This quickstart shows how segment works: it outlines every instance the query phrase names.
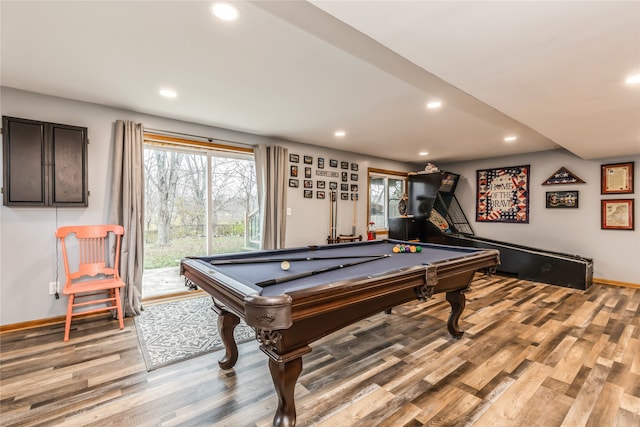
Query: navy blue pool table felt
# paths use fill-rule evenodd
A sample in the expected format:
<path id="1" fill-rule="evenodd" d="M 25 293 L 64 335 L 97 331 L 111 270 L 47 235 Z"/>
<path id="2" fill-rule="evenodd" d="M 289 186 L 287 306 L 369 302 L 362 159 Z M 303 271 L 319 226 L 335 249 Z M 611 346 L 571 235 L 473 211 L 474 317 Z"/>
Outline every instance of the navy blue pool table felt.
<path id="1" fill-rule="evenodd" d="M 342 263 L 327 267 L 320 268 L 291 275 L 272 279 L 268 279 L 264 281 L 256 283 L 257 286 L 262 287 L 276 285 L 282 283 L 300 279 L 310 276 L 320 274 L 339 269 L 352 267 L 358 265 L 374 261 L 390 256 L 391 255 L 386 254 L 376 257 L 367 257 L 367 259 L 355 261 L 350 263 Z M 290 270 L 290 266 L 288 263 L 287 268 L 280 268 L 283 270 Z"/>
<path id="2" fill-rule="evenodd" d="M 266 258 L 257 258 L 235 259 L 224 259 L 220 260 L 214 259 L 208 262 L 213 265 L 245 264 L 269 263 L 273 262 L 296 261 L 308 261 L 325 260 L 329 259 L 332 260 L 341 259 L 364 258 L 380 257 L 386 254 L 377 254 L 376 255 L 346 256 L 313 257 L 291 258 L 292 257 Z"/>
<path id="3" fill-rule="evenodd" d="M 247 286 L 262 296 L 272 296 L 321 285 L 374 277 L 383 274 L 390 274 L 413 268 L 426 268 L 431 264 L 457 258 L 464 254 L 472 255 L 484 250 L 479 248 L 459 247 L 424 243 L 420 244 L 422 252 L 393 254 L 392 248 L 399 242 L 391 240 L 380 241 L 363 242 L 356 245 L 350 243 L 316 247 L 297 248 L 273 251 L 257 251 L 250 254 L 244 253 L 195 258 L 194 259 L 206 265 L 208 270 L 214 270 Z M 267 259 L 277 257 L 290 262 L 289 270 L 282 270 L 279 264 L 266 262 L 219 264 L 223 261 L 247 259 L 249 257 L 253 260 Z M 363 257 L 376 257 L 382 254 L 391 255 L 370 262 L 345 268 L 334 269 L 338 257 L 342 263 L 351 260 L 354 264 Z M 320 269 L 330 269 L 320 274 L 305 274 L 301 277 L 268 286 L 259 286 L 261 282 L 281 279 Z M 319 258 L 310 262 L 301 260 L 308 257 Z"/>

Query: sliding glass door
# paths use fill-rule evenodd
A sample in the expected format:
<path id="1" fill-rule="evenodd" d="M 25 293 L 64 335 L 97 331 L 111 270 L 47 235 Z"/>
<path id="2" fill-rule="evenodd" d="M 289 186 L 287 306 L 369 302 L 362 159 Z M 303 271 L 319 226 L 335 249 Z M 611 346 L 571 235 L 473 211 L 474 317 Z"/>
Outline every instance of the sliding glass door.
<path id="1" fill-rule="evenodd" d="M 147 144 L 144 151 L 145 183 L 145 229 L 143 298 L 157 297 L 189 290 L 179 276 L 179 264 L 182 257 L 253 250 L 259 248 L 259 234 L 257 216 L 258 209 L 255 166 L 252 154 L 207 149 Z"/>

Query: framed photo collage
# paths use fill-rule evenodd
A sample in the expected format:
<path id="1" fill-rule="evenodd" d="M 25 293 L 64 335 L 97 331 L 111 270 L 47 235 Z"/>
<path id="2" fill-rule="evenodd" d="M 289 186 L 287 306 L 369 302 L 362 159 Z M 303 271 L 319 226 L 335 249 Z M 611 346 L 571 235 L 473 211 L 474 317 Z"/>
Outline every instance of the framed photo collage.
<path id="1" fill-rule="evenodd" d="M 313 199 L 311 198 L 322 199 L 329 198 L 331 192 L 335 192 L 338 200 L 358 200 L 359 184 L 358 164 L 334 159 L 324 160 L 326 158 L 307 155 L 289 154 L 289 179 L 288 186 L 293 189 L 302 187 L 304 198 Z"/>

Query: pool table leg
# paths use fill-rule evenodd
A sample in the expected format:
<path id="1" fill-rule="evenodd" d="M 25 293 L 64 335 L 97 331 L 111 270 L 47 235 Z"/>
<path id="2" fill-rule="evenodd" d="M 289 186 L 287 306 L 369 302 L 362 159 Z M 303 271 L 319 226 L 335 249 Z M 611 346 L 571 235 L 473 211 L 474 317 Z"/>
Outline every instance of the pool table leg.
<path id="1" fill-rule="evenodd" d="M 287 361 L 276 361 L 269 357 L 269 367 L 274 385 L 278 396 L 278 407 L 273 422 L 273 427 L 291 427 L 295 426 L 296 420 L 296 413 L 294 397 L 294 388 L 302 369 L 302 357 L 297 357 Z"/>
<path id="2" fill-rule="evenodd" d="M 463 336 L 463 331 L 459 327 L 458 322 L 461 315 L 464 309 L 466 304 L 466 300 L 464 295 L 463 290 L 452 291 L 446 292 L 446 300 L 450 303 L 451 307 L 451 313 L 448 320 L 447 326 L 450 333 L 454 338 L 459 338 Z"/>
<path id="3" fill-rule="evenodd" d="M 234 330 L 241 320 L 233 314 L 223 310 L 221 310 L 217 320 L 218 331 L 225 348 L 225 355 L 218 361 L 219 365 L 222 369 L 231 369 L 236 363 L 238 359 L 238 349 L 234 337 Z"/>

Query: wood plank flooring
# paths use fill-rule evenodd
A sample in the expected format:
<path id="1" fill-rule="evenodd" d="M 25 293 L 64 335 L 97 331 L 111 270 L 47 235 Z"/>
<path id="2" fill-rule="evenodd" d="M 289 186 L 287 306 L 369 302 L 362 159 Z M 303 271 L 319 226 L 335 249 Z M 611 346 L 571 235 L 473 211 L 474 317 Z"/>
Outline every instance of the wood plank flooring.
<path id="1" fill-rule="evenodd" d="M 441 294 L 424 303 L 414 302 L 395 308 L 391 315 L 378 314 L 314 343 L 312 352 L 303 358 L 303 371 L 295 390 L 299 426 L 571 426 L 640 426 L 640 289 L 595 285 L 585 292 L 496 276 L 478 276 L 467 296 L 467 307 L 459 323 L 466 333 L 459 341 L 448 336 L 446 325 L 449 307 Z M 7 426 L 270 426 L 277 401 L 267 367 L 267 359 L 254 342 L 240 345 L 240 359 L 234 370 L 222 371 L 217 366 L 218 352 L 146 373 L 133 321 L 127 318 L 125 331 L 120 331 L 112 320 L 101 318 L 77 321 L 69 342 L 63 343 L 63 324 L 5 333 L 0 336 L 0 425 Z"/>

